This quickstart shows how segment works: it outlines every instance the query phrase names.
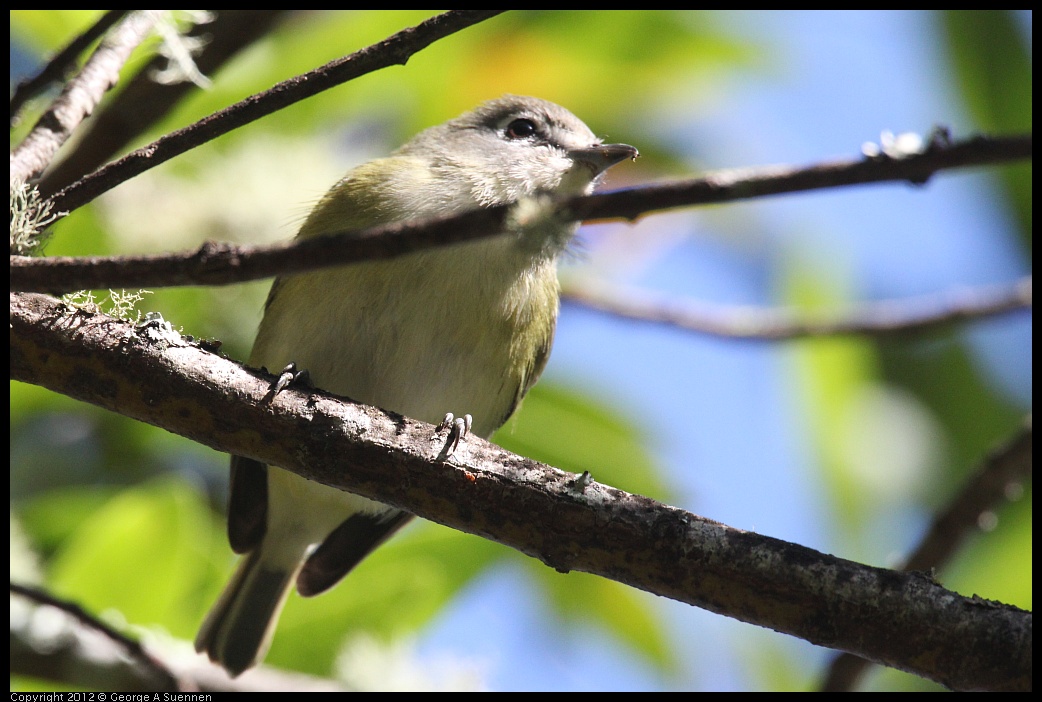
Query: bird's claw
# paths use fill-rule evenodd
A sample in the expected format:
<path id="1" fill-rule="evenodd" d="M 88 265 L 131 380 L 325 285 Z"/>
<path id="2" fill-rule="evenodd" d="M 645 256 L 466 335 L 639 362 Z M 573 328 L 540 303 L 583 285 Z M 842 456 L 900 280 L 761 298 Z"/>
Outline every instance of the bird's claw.
<path id="1" fill-rule="evenodd" d="M 466 414 L 462 417 L 456 419 L 451 412 L 445 415 L 438 429 L 438 433 L 447 430 L 449 433 L 445 445 L 442 450 L 442 458 L 446 459 L 452 456 L 461 441 L 471 430 L 473 419 L 470 414 Z"/>
<path id="2" fill-rule="evenodd" d="M 312 387 L 307 369 L 297 370 L 296 362 L 291 362 L 284 367 L 275 383 L 271 386 L 269 402 L 274 400 L 277 395 L 282 392 L 294 383 L 301 383 L 308 387 Z"/>

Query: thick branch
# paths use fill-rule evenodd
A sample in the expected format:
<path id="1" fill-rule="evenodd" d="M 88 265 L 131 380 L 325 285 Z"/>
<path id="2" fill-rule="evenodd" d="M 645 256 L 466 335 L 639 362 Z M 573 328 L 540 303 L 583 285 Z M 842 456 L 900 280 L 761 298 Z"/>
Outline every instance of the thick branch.
<path id="1" fill-rule="evenodd" d="M 443 441 L 432 426 L 316 391 L 268 394 L 272 378 L 211 354 L 153 323 L 138 328 L 102 315 L 72 310 L 53 299 L 37 295 L 11 295 L 11 378 L 33 383 L 158 426 L 213 447 L 281 466 L 314 480 L 409 510 L 421 516 L 511 546 L 561 571 L 580 570 L 605 576 L 633 586 L 906 670 L 958 689 L 1028 689 L 1031 684 L 1031 615 L 1019 609 L 951 593 L 926 576 L 868 567 L 774 539 L 746 532 L 513 455 L 480 439 L 466 438 L 449 461 L 436 460 Z"/>

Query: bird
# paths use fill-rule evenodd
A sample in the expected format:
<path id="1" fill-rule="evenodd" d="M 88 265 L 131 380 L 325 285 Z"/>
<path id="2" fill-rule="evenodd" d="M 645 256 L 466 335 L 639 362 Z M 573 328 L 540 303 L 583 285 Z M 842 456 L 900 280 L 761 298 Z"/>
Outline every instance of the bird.
<path id="1" fill-rule="evenodd" d="M 273 283 L 249 361 L 253 367 L 282 368 L 292 363 L 306 370 L 314 386 L 434 425 L 450 411 L 464 412 L 474 420 L 468 431 L 486 439 L 509 418 L 545 368 L 554 337 L 559 304 L 556 262 L 574 236 L 578 224 L 554 218 L 536 225 L 505 226 L 498 235 L 404 255 L 278 277 Z M 449 216 L 493 206 L 518 204 L 542 197 L 565 197 L 591 193 L 609 167 L 639 154 L 627 144 L 605 144 L 571 111 L 541 98 L 507 95 L 423 131 L 388 156 L 355 166 L 319 200 L 299 230 L 300 239 L 403 221 Z M 305 598 L 326 591 L 413 517 L 408 512 L 321 484 L 249 458 L 231 456 L 227 535 L 233 550 L 244 558 L 202 624 L 194 647 L 235 676 L 264 660 L 281 610 L 293 585 Z"/>

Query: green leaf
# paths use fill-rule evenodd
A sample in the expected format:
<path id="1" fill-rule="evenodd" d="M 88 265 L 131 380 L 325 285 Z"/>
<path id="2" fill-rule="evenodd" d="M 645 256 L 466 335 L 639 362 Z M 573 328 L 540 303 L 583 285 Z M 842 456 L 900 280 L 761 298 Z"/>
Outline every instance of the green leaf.
<path id="1" fill-rule="evenodd" d="M 667 502 L 670 498 L 668 489 L 655 470 L 653 462 L 646 450 L 646 439 L 631 420 L 612 410 L 610 403 L 596 401 L 581 393 L 543 382 L 531 391 L 514 417 L 491 438 L 494 442 L 513 452 L 538 460 L 565 471 L 579 474 L 588 470 L 596 481 Z"/>
<path id="2" fill-rule="evenodd" d="M 62 546 L 51 564 L 49 584 L 58 595 L 68 597 L 90 611 L 99 613 L 111 608 L 117 610 L 130 622 L 142 624 L 159 623 L 178 636 L 191 637 L 199 622 L 196 618 L 199 585 L 209 566 L 207 552 L 212 544 L 211 516 L 196 492 L 180 481 L 160 480 L 121 492 L 81 524 L 75 535 Z"/>

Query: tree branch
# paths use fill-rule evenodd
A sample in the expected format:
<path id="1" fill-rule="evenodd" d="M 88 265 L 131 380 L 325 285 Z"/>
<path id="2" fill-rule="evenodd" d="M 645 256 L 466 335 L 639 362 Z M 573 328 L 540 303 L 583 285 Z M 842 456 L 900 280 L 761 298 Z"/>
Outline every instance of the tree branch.
<path id="1" fill-rule="evenodd" d="M 62 92 L 18 147 L 11 152 L 11 181 L 27 182 L 40 173 L 49 165 L 54 155 L 84 118 L 90 114 L 107 91 L 116 84 L 120 70 L 135 48 L 145 39 L 157 20 L 156 11 L 136 11 L 124 19 L 102 42 L 77 76 L 66 84 Z"/>
<path id="2" fill-rule="evenodd" d="M 239 678 L 231 679 L 224 671 L 195 655 L 185 655 L 186 642 L 170 645 L 166 637 L 148 637 L 145 646 L 124 635 L 76 604 L 59 598 L 41 589 L 10 583 L 11 592 L 37 604 L 57 608 L 70 619 L 69 626 L 62 626 L 53 619 L 26 615 L 12 603 L 10 673 L 61 683 L 79 689 L 100 689 L 127 692 L 192 692 L 207 691 L 230 692 L 347 692 L 346 687 L 330 680 L 262 666 L 251 670 Z"/>
<path id="3" fill-rule="evenodd" d="M 1023 491 L 1023 482 L 1031 478 L 1033 443 L 1032 421 L 1030 415 L 1015 435 L 998 446 L 984 459 L 975 474 L 971 476 L 944 509 L 936 515 L 929 529 L 907 559 L 903 567 L 905 571 L 933 571 L 943 567 L 969 535 L 985 528 L 985 522 L 994 519 L 993 509 L 1005 502 L 1017 499 Z M 828 692 L 849 691 L 854 687 L 871 662 L 850 653 L 842 653 L 832 661 L 821 689 Z"/>
<path id="4" fill-rule="evenodd" d="M 425 248 L 478 239 L 500 233 L 512 208 L 500 206 L 449 217 L 400 223 L 267 246 L 240 246 L 206 243 L 198 251 L 148 256 L 11 258 L 10 290 L 57 294 L 83 289 L 158 287 L 174 285 L 220 285 L 374 259 L 404 255 Z M 1031 156 L 1031 136 L 993 138 L 978 137 L 941 146 L 897 160 L 889 158 L 853 159 L 804 167 L 766 167 L 716 172 L 701 178 L 638 187 L 562 200 L 555 205 L 559 217 L 569 220 L 632 219 L 655 210 L 871 182 L 925 179 L 935 171 Z"/>
<path id="5" fill-rule="evenodd" d="M 325 90 L 371 72 L 393 65 L 404 65 L 411 56 L 438 40 L 498 14 L 503 11 L 453 10 L 434 16 L 416 26 L 401 31 L 382 41 L 302 75 L 293 78 L 211 115 L 183 129 L 171 133 L 84 177 L 55 194 L 52 199 L 56 211 L 72 211 L 134 176 L 231 131 Z"/>
<path id="6" fill-rule="evenodd" d="M 174 285 L 226 285 L 283 274 L 308 271 L 340 264 L 400 256 L 414 251 L 482 238 L 501 231 L 510 207 L 499 206 L 458 215 L 378 226 L 360 231 L 287 241 L 265 246 L 237 245 L 206 242 L 196 251 L 159 255 L 91 257 L 10 257 L 11 291 L 46 292 L 56 294 L 84 289 L 159 287 Z"/>
<path id="7" fill-rule="evenodd" d="M 164 664 L 143 648 L 141 644 L 125 635 L 84 610 L 80 606 L 68 601 L 59 599 L 38 588 L 10 582 L 10 592 L 40 604 L 57 608 L 84 626 L 102 635 L 117 647 L 122 655 L 113 658 L 129 658 L 136 664 L 129 670 L 125 670 L 120 679 L 123 684 L 133 682 L 133 689 L 176 691 L 181 689 L 177 679 Z M 111 675 L 103 674 L 104 680 L 108 682 L 107 688 L 125 689 Z M 17 651 L 20 660 L 32 655 L 30 651 Z M 47 679 L 66 679 L 58 676 L 47 675 Z M 116 662 L 112 661 L 111 666 L 117 666 Z M 93 663 L 97 667 L 97 658 Z"/>
<path id="8" fill-rule="evenodd" d="M 424 517 L 511 546 L 559 570 L 580 570 L 858 655 L 929 678 L 956 689 L 1029 689 L 1031 684 L 1031 613 L 947 591 L 927 576 L 864 566 L 779 540 L 727 527 L 711 520 L 554 469 L 468 436 L 449 461 L 436 459 L 445 436 L 436 436 L 434 427 L 318 391 L 269 394 L 273 378 L 204 351 L 163 326 L 152 322 L 136 327 L 103 315 L 72 309 L 44 295 L 11 294 L 11 376 L 144 421 L 212 447 L 278 465 L 313 480 L 400 507 Z"/>
<path id="9" fill-rule="evenodd" d="M 931 139 L 921 151 L 902 154 L 899 158 L 886 154 L 827 162 L 806 167 L 779 166 L 735 169 L 715 172 L 706 177 L 651 186 L 643 186 L 598 194 L 572 201 L 571 213 L 575 219 L 619 218 L 632 220 L 650 211 L 705 204 L 716 204 L 772 195 L 888 181 L 907 181 L 918 186 L 926 183 L 933 174 L 941 170 L 1005 162 L 1032 157 L 1032 138 L 1031 134 L 998 137 L 978 136 L 965 140 Z"/>
<path id="10" fill-rule="evenodd" d="M 562 300 L 574 302 L 592 309 L 632 320 L 670 325 L 687 330 L 726 338 L 756 340 L 784 340 L 815 336 L 876 335 L 920 332 L 962 321 L 984 318 L 1030 308 L 1032 304 L 1032 277 L 1027 276 L 1012 284 L 978 287 L 921 297 L 860 303 L 850 309 L 831 313 L 826 320 L 801 320 L 808 312 L 729 306 L 707 306 L 692 300 L 679 300 L 631 288 L 618 288 L 592 282 L 566 283 L 562 286 Z"/>
<path id="11" fill-rule="evenodd" d="M 111 27 L 121 20 L 131 10 L 109 10 L 100 16 L 96 22 L 57 53 L 52 58 L 37 74 L 21 81 L 16 88 L 10 102 L 10 124 L 14 127 L 18 113 L 27 102 L 46 88 L 50 83 L 64 80 L 66 74 L 73 70 L 80 54 Z"/>
<path id="12" fill-rule="evenodd" d="M 171 84 L 157 82 L 153 75 L 167 64 L 169 58 L 155 55 L 82 130 L 75 151 L 44 173 L 38 185 L 41 195 L 45 198 L 102 165 L 165 116 L 180 100 L 198 87 L 189 80 Z M 207 24 L 194 24 L 186 34 L 190 37 L 206 37 L 207 44 L 194 60 L 199 72 L 210 77 L 243 49 L 265 35 L 289 10 L 214 10 L 214 20 Z"/>

